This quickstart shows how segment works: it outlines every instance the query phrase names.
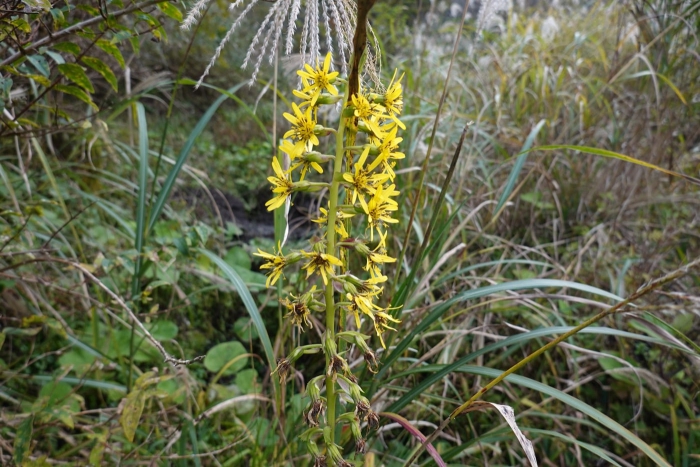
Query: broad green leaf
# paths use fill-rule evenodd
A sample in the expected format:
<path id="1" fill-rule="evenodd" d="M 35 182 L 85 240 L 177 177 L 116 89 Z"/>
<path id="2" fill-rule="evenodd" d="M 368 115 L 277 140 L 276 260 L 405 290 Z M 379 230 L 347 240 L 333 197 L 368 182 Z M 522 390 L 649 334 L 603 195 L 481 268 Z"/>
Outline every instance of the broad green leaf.
<path id="1" fill-rule="evenodd" d="M 66 63 L 64 58 L 63 57 L 63 56 L 56 52 L 50 50 L 46 50 L 45 53 L 57 64 L 62 64 Z"/>
<path id="2" fill-rule="evenodd" d="M 257 377 L 258 375 L 255 369 L 250 368 L 248 369 L 244 369 L 237 374 L 235 379 L 235 383 L 240 389 L 243 394 L 248 394 L 254 392 L 254 389 L 260 389 L 260 385 L 257 382 Z"/>
<path id="3" fill-rule="evenodd" d="M 60 8 L 52 8 L 50 11 L 54 21 L 54 25 L 57 29 L 62 27 L 66 22 L 65 23 L 65 18 L 63 12 Z"/>
<path id="4" fill-rule="evenodd" d="M 143 390 L 138 389 L 131 392 L 126 398 L 120 418 L 120 423 L 123 429 L 125 437 L 131 442 L 133 442 L 135 433 L 139 423 L 145 404 L 145 394 Z"/>
<path id="5" fill-rule="evenodd" d="M 21 465 L 24 459 L 29 456 L 33 429 L 34 415 L 32 414 L 20 423 L 17 429 L 14 442 L 14 461 L 16 465 Z"/>
<path id="6" fill-rule="evenodd" d="M 157 4 L 158 8 L 166 15 L 175 20 L 182 23 L 183 18 L 182 13 L 176 6 L 169 2 L 162 2 Z"/>
<path id="7" fill-rule="evenodd" d="M 81 52 L 80 47 L 76 44 L 72 42 L 64 42 L 53 45 L 53 48 L 59 51 L 72 54 L 78 56 Z"/>
<path id="8" fill-rule="evenodd" d="M 108 65 L 102 61 L 96 58 L 92 57 L 83 57 L 82 62 L 103 76 L 103 77 L 111 86 L 114 90 L 118 92 L 118 88 L 117 79 L 115 75 Z"/>
<path id="9" fill-rule="evenodd" d="M 71 81 L 90 93 L 94 93 L 95 91 L 93 86 L 84 70 L 80 65 L 73 63 L 66 63 L 58 66 L 59 72 Z"/>
<path id="10" fill-rule="evenodd" d="M 159 341 L 164 341 L 174 339 L 177 335 L 179 330 L 177 326 L 174 322 L 167 320 L 160 320 L 147 327 L 155 339 Z"/>
<path id="11" fill-rule="evenodd" d="M 21 18 L 16 18 L 18 19 L 12 20 L 10 24 L 22 32 L 26 33 L 30 33 L 31 31 L 31 27 L 27 21 L 25 19 Z"/>
<path id="12" fill-rule="evenodd" d="M 113 57 L 118 62 L 122 69 L 125 68 L 125 62 L 121 52 L 115 44 L 110 41 L 103 39 L 99 39 L 95 45 L 102 50 Z"/>
<path id="13" fill-rule="evenodd" d="M 237 357 L 246 353 L 245 347 L 239 341 L 233 341 L 222 343 L 215 346 L 208 351 L 204 360 L 204 366 L 210 371 L 215 373 L 222 369 L 227 363 Z M 247 359 L 239 359 L 227 368 L 223 373 L 225 375 L 233 375 L 246 366 Z"/>
<path id="14" fill-rule="evenodd" d="M 53 88 L 57 91 L 69 94 L 90 105 L 96 112 L 100 109 L 97 106 L 92 100 L 89 94 L 88 94 L 82 89 L 75 86 L 66 85 L 58 84 Z"/>
<path id="15" fill-rule="evenodd" d="M 250 341 L 259 337 L 259 335 L 256 328 L 254 327 L 252 319 L 248 317 L 240 317 L 234 324 L 234 331 L 237 337 L 243 341 L 246 342 Z"/>

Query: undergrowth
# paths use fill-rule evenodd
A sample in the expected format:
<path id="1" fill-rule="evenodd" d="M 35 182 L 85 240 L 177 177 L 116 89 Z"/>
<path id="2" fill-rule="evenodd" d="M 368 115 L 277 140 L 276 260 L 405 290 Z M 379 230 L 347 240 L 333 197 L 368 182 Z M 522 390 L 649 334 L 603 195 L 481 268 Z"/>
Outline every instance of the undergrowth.
<path id="1" fill-rule="evenodd" d="M 514 421 L 533 443 L 539 465 L 700 465 L 700 275 L 680 268 L 700 257 L 700 68 L 695 33 L 700 27 L 699 2 L 589 2 L 588 6 L 515 8 L 496 17 L 480 32 L 474 19 L 459 30 L 461 13 L 437 6 L 379 2 L 370 15 L 383 55 L 383 68 L 405 73 L 402 152 L 397 165 L 398 228 L 387 238 L 387 249 L 400 253 L 397 263 L 386 263 L 383 308 L 401 306 L 399 331 L 384 333 L 385 351 L 376 336 L 367 342 L 377 353 L 379 373 L 370 375 L 361 353 L 344 353 L 382 424 L 368 436 L 362 465 L 524 465 L 527 458 L 512 429 L 491 405 L 464 404 L 470 397 L 519 362 L 527 362 L 480 398 L 491 404 L 513 407 Z M 301 336 L 283 316 L 276 288 L 269 289 L 254 251 L 274 251 L 281 229 L 262 213 L 273 142 L 285 132 L 282 114 L 297 84 L 280 65 L 276 90 L 272 67 L 263 68 L 252 87 L 237 68 L 242 58 L 242 42 L 232 44 L 198 92 L 192 90 L 218 39 L 228 27 L 222 18 L 226 5 L 213 2 L 200 30 L 185 33 L 176 28 L 182 14 L 176 4 L 144 7 L 74 37 L 77 54 L 68 46 L 47 49 L 84 70 L 62 66 L 43 48 L 3 64 L 0 91 L 5 111 L 0 135 L 0 464 L 314 465 L 300 437 L 309 400 L 305 388 L 312 375 L 325 374 L 325 363 L 313 356 L 301 356 L 283 386 L 270 373 L 293 346 L 322 336 L 324 318 L 310 315 L 314 327 Z M 326 204 L 316 193 L 295 196 L 288 247 L 298 248 L 314 236 L 310 222 Z M 1 14 L 4 35 L 27 46 L 36 40 L 21 21 L 38 28 L 39 19 L 59 18 L 53 10 Z M 619 312 L 604 318 L 535 358 L 524 360 L 536 350 L 638 291 L 645 293 Z M 59 29 L 98 15 L 98 11 L 57 7 L 66 22 L 51 24 Z M 305 286 L 304 273 L 286 274 L 283 290 L 297 294 Z M 118 57 L 127 57 L 143 84 L 127 83 Z M 334 440 L 347 458 L 356 445 L 341 431 Z M 418 452 L 420 440 L 437 433 L 427 454 Z M 150 80 L 144 78 L 160 62 L 169 72 Z M 0 50 L 3 61 L 18 51 L 6 40 Z M 650 282 L 669 273 L 674 281 L 660 284 Z M 268 5 L 259 5 L 254 18 L 264 17 Z"/>

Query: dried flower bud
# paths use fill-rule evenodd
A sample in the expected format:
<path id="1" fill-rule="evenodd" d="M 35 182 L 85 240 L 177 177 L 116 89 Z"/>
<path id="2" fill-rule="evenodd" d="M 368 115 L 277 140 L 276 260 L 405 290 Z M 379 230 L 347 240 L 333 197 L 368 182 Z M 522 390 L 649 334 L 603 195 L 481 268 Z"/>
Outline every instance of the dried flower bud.
<path id="1" fill-rule="evenodd" d="M 349 368 L 347 362 L 341 357 L 336 354 L 332 356 L 332 357 L 327 370 L 327 376 L 335 377 L 339 373 L 346 375 L 349 373 Z"/>
<path id="2" fill-rule="evenodd" d="M 378 429 L 379 425 L 379 416 L 376 412 L 372 411 L 370 411 L 367 415 L 367 421 L 369 428 L 374 430 Z"/>
<path id="3" fill-rule="evenodd" d="M 356 407 L 355 412 L 356 415 L 360 420 L 364 420 L 367 415 L 371 412 L 373 413 L 370 406 L 368 399 L 362 396 L 356 403 Z"/>
<path id="4" fill-rule="evenodd" d="M 327 463 L 326 458 L 325 456 L 317 456 L 315 458 L 313 466 L 316 467 L 327 467 Z"/>
<path id="5" fill-rule="evenodd" d="M 364 454 L 366 451 L 366 441 L 362 438 L 360 438 L 355 440 L 355 453 L 358 454 Z"/>
<path id="6" fill-rule="evenodd" d="M 303 415 L 304 420 L 309 426 L 314 427 L 319 426 L 319 418 L 325 409 L 323 400 L 319 400 L 313 401 L 310 406 L 307 410 Z"/>
<path id="7" fill-rule="evenodd" d="M 288 376 L 291 366 L 290 361 L 286 358 L 279 358 L 277 362 L 277 368 L 271 373 L 273 374 L 277 373 L 280 379 L 281 384 L 285 384 L 286 378 Z"/>
<path id="8" fill-rule="evenodd" d="M 351 463 L 341 458 L 342 459 L 338 459 L 335 463 L 337 467 L 353 467 L 355 466 Z"/>
<path id="9" fill-rule="evenodd" d="M 377 373 L 378 371 L 378 363 L 376 357 L 376 355 L 371 350 L 367 350 L 364 354 L 364 359 L 367 365 L 368 370 L 372 373 Z"/>

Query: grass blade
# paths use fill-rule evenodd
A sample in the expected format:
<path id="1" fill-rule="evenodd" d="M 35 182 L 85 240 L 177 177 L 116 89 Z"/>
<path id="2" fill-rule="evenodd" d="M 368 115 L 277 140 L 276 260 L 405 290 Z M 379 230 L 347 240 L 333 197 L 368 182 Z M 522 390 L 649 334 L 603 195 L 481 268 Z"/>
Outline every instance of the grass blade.
<path id="1" fill-rule="evenodd" d="M 191 151 L 195 141 L 202 132 L 215 113 L 219 106 L 235 92 L 246 83 L 241 83 L 227 90 L 227 94 L 222 95 L 212 104 L 193 129 L 178 156 L 175 164 L 171 169 L 166 179 L 161 188 L 157 198 L 151 209 L 148 225 L 147 232 L 152 230 L 163 209 L 178 176 Z"/>
<path id="2" fill-rule="evenodd" d="M 425 330 L 455 304 L 466 300 L 478 298 L 500 292 L 527 289 L 533 289 L 553 287 L 562 288 L 568 288 L 598 295 L 617 301 L 622 301 L 623 299 L 611 293 L 598 288 L 575 282 L 551 279 L 524 279 L 478 288 L 461 293 L 437 306 L 433 312 L 420 321 L 396 346 L 386 359 L 383 359 L 383 365 L 375 378 L 379 379 L 406 349 L 417 335 Z"/>
<path id="3" fill-rule="evenodd" d="M 394 421 L 400 425 L 408 432 L 423 443 L 426 441 L 426 437 L 406 419 L 403 417 L 394 413 L 386 412 L 381 412 L 379 415 Z M 427 451 L 439 467 L 446 467 L 445 463 L 438 452 L 432 444 L 428 444 L 426 447 Z"/>
<path id="4" fill-rule="evenodd" d="M 494 211 L 494 216 L 496 216 L 509 198 L 519 175 L 526 161 L 528 155 L 527 151 L 530 149 L 541 129 L 547 121 L 542 118 L 531 131 L 524 144 L 521 150 L 521 154 L 517 159 L 506 183 L 504 190 Z"/>
<path id="5" fill-rule="evenodd" d="M 276 362 L 271 342 L 266 328 L 259 311 L 250 292 L 237 272 L 231 266 L 218 256 L 209 250 L 200 248 L 196 249 L 219 267 L 226 277 L 234 286 L 238 292 L 251 319 L 258 332 L 265 353 L 266 359 L 271 370 L 276 368 Z M 282 410 L 280 404 L 281 399 L 277 399 L 280 395 L 280 390 L 279 383 L 277 378 L 272 378 L 274 386 L 276 400 L 278 404 L 278 410 Z"/>

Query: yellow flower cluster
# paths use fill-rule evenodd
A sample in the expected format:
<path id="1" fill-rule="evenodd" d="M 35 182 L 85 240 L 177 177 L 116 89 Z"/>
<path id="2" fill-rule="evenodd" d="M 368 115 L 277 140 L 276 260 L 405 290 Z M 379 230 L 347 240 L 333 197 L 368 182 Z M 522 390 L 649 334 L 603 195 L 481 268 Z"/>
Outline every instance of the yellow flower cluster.
<path id="1" fill-rule="evenodd" d="M 274 285 L 281 276 L 285 267 L 294 262 L 305 259 L 302 269 L 307 270 L 307 278 L 317 272 L 326 286 L 331 280 L 343 286 L 346 300 L 339 303 L 348 313 L 353 315 L 359 331 L 361 315 L 368 317 L 384 347 L 383 333 L 398 321 L 376 303 L 383 290 L 381 284 L 388 279 L 382 273 L 383 265 L 397 260 L 386 253 L 387 226 L 399 222 L 391 216 L 398 208 L 394 167 L 397 161 L 406 156 L 397 149 L 402 140 L 397 133 L 406 127 L 399 118 L 403 107 L 401 77 L 397 79 L 395 73 L 386 91 L 380 93 L 363 91 L 347 100 L 341 116 L 347 133 L 342 157 L 352 169 L 341 173 L 337 182 L 346 189 L 346 205 L 337 204 L 334 231 L 341 236 L 342 248 L 358 251 L 365 259 L 364 270 L 371 276 L 364 282 L 349 274 L 336 274 L 336 267 L 344 271 L 347 264 L 343 251 L 325 251 L 322 244 L 316 244 L 312 250 L 284 255 L 279 247 L 275 255 L 258 250 L 258 255 L 265 259 L 262 269 L 269 269 L 267 286 Z M 266 203 L 269 211 L 285 205 L 293 192 L 316 190 L 321 183 L 311 183 L 304 180 L 310 168 L 319 174 L 324 173 L 322 165 L 335 158 L 314 150 L 320 143 L 319 138 L 334 132 L 317 123 L 319 106 L 335 104 L 341 100 L 336 83 L 344 83 L 335 72 L 330 72 L 331 56 L 329 52 L 322 64 L 314 68 L 307 64 L 304 69 L 297 72 L 301 79 L 302 89 L 293 92 L 302 102 L 292 104 L 292 113 L 284 113 L 284 117 L 291 124 L 279 149 L 288 155 L 291 162 L 289 170 L 284 171 L 276 158 L 272 162 L 274 175 L 268 178 L 272 186 L 273 198 Z M 350 238 L 350 219 L 359 214 L 364 214 L 370 242 L 374 242 L 376 233 L 379 241 L 374 249 L 369 249 L 361 240 Z M 314 221 L 328 228 L 329 209 L 321 208 L 321 216 Z M 301 318 L 291 313 L 292 321 L 301 328 L 309 323 L 306 311 Z M 289 310 L 307 310 L 292 302 L 285 302 Z M 362 145 L 354 144 L 359 137 L 365 141 Z M 293 181 L 295 171 L 299 173 L 299 181 Z"/>
<path id="2" fill-rule="evenodd" d="M 355 95 L 342 97 L 337 85 L 348 84 L 331 70 L 331 57 L 329 53 L 321 64 L 298 71 L 303 86 L 293 94 L 301 101 L 292 104 L 291 112 L 283 115 L 291 125 L 278 149 L 289 157 L 290 167 L 285 171 L 276 157 L 272 162 L 273 176 L 269 177 L 273 197 L 266 204 L 269 211 L 288 205 L 292 193 L 299 191 L 316 191 L 328 187 L 328 206 L 319 208 L 320 214 L 314 221 L 326 232 L 319 238 L 315 238 L 309 249 L 283 253 L 280 243 L 272 254 L 259 250 L 257 255 L 265 259 L 261 269 L 268 271 L 267 286 L 275 285 L 284 274 L 284 269 L 297 262 L 302 262 L 301 269 L 306 271 L 306 279 L 321 280 L 325 293 L 317 292 L 315 283 L 304 293 L 281 298 L 280 302 L 287 311 L 286 317 L 301 331 L 317 322 L 313 313 L 325 310 L 326 316 L 322 342 L 297 347 L 278 361 L 276 372 L 283 383 L 295 361 L 305 354 L 324 352 L 327 372 L 310 380 L 306 387 L 310 402 L 303 416 L 309 428 L 300 438 L 307 443 L 315 465 L 351 466 L 345 460 L 333 434 L 337 424 L 349 425 L 356 444 L 356 454 L 364 453 L 366 447 L 361 428 L 362 421 L 372 430 L 378 426 L 379 416 L 374 412 L 344 357 L 360 351 L 370 372 L 379 371 L 376 356 L 365 341 L 370 337 L 360 333 L 364 317 L 386 349 L 383 333 L 400 321 L 393 316 L 390 309 L 378 305 L 387 277 L 382 270 L 385 264 L 395 262 L 387 253 L 388 228 L 399 221 L 392 216 L 398 209 L 394 167 L 404 156 L 398 148 L 403 139 L 397 135 L 405 126 L 399 118 L 403 107 L 401 77 L 393 77 L 385 92 L 361 91 Z M 338 131 L 330 130 L 317 122 L 320 106 L 336 104 L 343 100 Z M 355 405 L 355 409 L 338 416 L 336 391 L 344 392 Z M 310 173 L 324 174 L 324 164 L 334 161 L 330 184 L 305 180 Z M 322 137 L 335 134 L 335 156 L 318 152 Z M 361 256 L 365 279 L 349 272 L 349 255 Z M 349 320 L 356 326 L 357 330 L 345 330 Z M 320 385 L 325 380 L 326 397 L 322 397 Z M 344 347 L 349 343 L 355 346 L 349 353 Z M 323 439 L 323 452 L 315 443 Z M 323 429 L 323 416 L 325 412 L 327 421 Z"/>

